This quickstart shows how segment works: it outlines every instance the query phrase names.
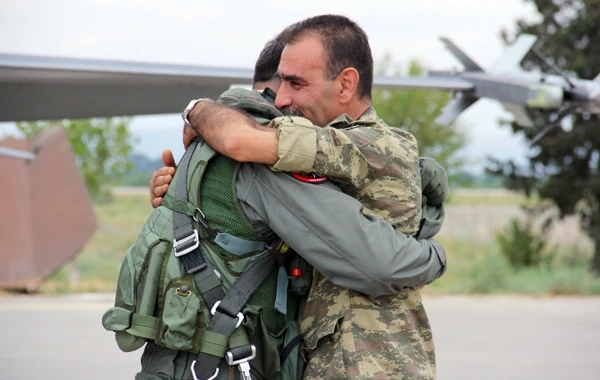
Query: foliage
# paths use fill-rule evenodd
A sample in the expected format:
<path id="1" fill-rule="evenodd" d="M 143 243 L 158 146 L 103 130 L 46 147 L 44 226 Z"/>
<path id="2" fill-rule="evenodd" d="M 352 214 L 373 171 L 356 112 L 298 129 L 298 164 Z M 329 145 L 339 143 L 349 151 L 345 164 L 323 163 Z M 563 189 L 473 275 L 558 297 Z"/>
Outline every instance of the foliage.
<path id="1" fill-rule="evenodd" d="M 465 161 L 459 154 L 460 150 L 467 144 L 467 136 L 462 126 L 455 123 L 449 126 L 441 126 L 434 122 L 450 99 L 450 95 L 445 92 L 421 90 L 373 90 L 373 103 L 379 117 L 386 121 L 390 126 L 403 128 L 411 133 L 417 138 L 420 156 L 432 157 L 443 166 L 451 177 L 464 165 Z M 387 54 L 378 64 L 377 74 L 381 75 L 412 76 L 422 76 L 426 71 L 422 64 L 415 60 L 410 61 L 407 72 L 403 72 L 399 65 L 393 61 L 391 55 Z"/>
<path id="2" fill-rule="evenodd" d="M 82 175 L 92 196 L 98 196 L 105 195 L 108 191 L 108 186 L 115 183 L 132 169 L 132 164 L 129 158 L 133 148 L 134 140 L 128 128 L 129 119 L 103 119 L 64 120 L 56 121 L 22 122 L 17 123 L 17 127 L 25 136 L 30 136 L 46 128 L 58 125 L 65 129 Z"/>
<path id="3" fill-rule="evenodd" d="M 532 146 L 528 165 L 521 167 L 511 162 L 491 161 L 489 172 L 505 176 L 507 187 L 523 191 L 527 194 L 538 193 L 541 198 L 552 200 L 560 211 L 560 217 L 573 214 L 580 216 L 582 227 L 595 243 L 595 253 L 592 265 L 596 271 L 600 271 L 600 174 L 598 163 L 600 155 L 600 121 L 596 116 L 576 114 L 572 116 L 572 128 L 555 128 Z M 536 34 L 539 39 L 537 47 L 548 58 L 549 62 L 570 75 L 585 79 L 593 79 L 600 71 L 600 25 L 597 18 L 600 13 L 600 2 L 596 0 L 567 0 L 563 1 L 541 0 L 527 0 L 534 3 L 541 17 L 536 22 L 517 21 L 517 35 L 523 33 Z M 522 134 L 529 142 L 553 120 L 557 117 L 557 113 L 544 114 L 529 112 L 536 125 L 530 129 L 521 128 L 512 123 L 514 133 Z M 523 68 L 548 70 L 548 65 L 531 51 L 522 62 Z M 505 42 L 512 39 L 507 32 L 502 32 Z"/>
<path id="4" fill-rule="evenodd" d="M 496 236 L 496 239 L 501 253 L 514 269 L 518 269 L 532 267 L 538 267 L 543 264 L 551 261 L 553 255 L 547 253 L 547 244 L 544 234 L 539 234 L 534 231 L 531 223 L 523 222 L 514 217 L 507 228 Z"/>
<path id="5" fill-rule="evenodd" d="M 530 203 L 521 206 L 525 213 L 526 217 L 523 221 L 517 218 L 513 218 L 506 229 L 497 234 L 496 239 L 501 253 L 511 266 L 516 269 L 535 267 L 552 264 L 551 263 L 556 253 L 556 248 L 549 247 L 547 243 L 552 222 L 555 218 L 552 212 L 552 205 L 547 202 L 542 202 L 532 203 L 531 199 L 526 200 Z M 541 225 L 536 226 L 536 222 Z"/>
<path id="6" fill-rule="evenodd" d="M 424 294 L 497 294 L 564 295 L 583 295 L 600 294 L 600 280 L 590 270 L 585 260 L 579 260 L 568 264 L 561 260 L 546 261 L 538 266 L 518 269 L 513 268 L 502 254 L 497 244 L 475 244 L 471 241 L 451 239 L 444 237 L 440 237 L 440 241 L 445 248 L 448 256 L 448 269 L 444 275 L 424 289 Z M 560 247 L 561 254 L 566 256 L 575 251 L 581 252 L 581 248 L 566 245 Z"/>

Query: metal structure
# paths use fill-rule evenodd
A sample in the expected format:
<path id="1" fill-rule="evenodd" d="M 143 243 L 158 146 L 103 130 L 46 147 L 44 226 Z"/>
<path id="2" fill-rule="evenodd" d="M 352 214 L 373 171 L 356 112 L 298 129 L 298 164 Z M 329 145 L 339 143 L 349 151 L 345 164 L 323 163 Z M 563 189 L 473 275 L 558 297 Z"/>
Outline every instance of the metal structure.
<path id="1" fill-rule="evenodd" d="M 31 120 L 43 120 L 153 114 L 179 113 L 190 99 L 202 97 L 216 98 L 232 85 L 251 85 L 253 70 L 236 68 L 146 63 L 141 62 L 83 59 L 7 54 L 0 54 L 0 121 Z M 440 39 L 465 68 L 462 72 L 443 71 L 431 72 L 425 77 L 374 77 L 374 87 L 384 89 L 424 89 L 450 91 L 457 94 L 436 121 L 441 124 L 448 125 L 461 113 L 481 98 L 496 99 L 513 115 L 517 124 L 526 127 L 534 125 L 525 109 L 559 110 L 559 119 L 573 112 L 600 114 L 600 75 L 593 80 L 570 78 L 554 68 L 558 75 L 523 71 L 519 63 L 532 48 L 535 53 L 536 36 L 522 34 L 488 69 L 484 69 L 447 38 Z"/>
<path id="2" fill-rule="evenodd" d="M 0 172 L 5 173 L 6 179 L 0 202 L 3 214 L 0 223 L 0 288 L 30 291 L 37 289 L 45 279 L 80 251 L 95 231 L 97 224 L 89 194 L 76 164 L 69 140 L 61 127 L 49 129 L 30 139 L 13 139 L 0 141 Z"/>
<path id="3" fill-rule="evenodd" d="M 447 71 L 434 71 L 429 73 L 427 77 L 414 77 L 393 79 L 390 84 L 391 88 L 444 90 L 453 92 L 457 95 L 447 106 L 436 120 L 439 124 L 448 125 L 461 113 L 481 98 L 487 98 L 499 101 L 514 117 L 514 122 L 523 127 L 532 127 L 534 124 L 525 109 L 553 110 L 558 112 L 557 120 L 552 123 L 557 123 L 566 116 L 574 112 L 596 114 L 600 114 L 600 74 L 593 81 L 568 77 L 548 61 L 534 46 L 537 40 L 535 36 L 523 34 L 508 47 L 487 70 L 477 63 L 446 37 L 440 39 L 452 54 L 461 62 L 465 70 L 461 72 Z M 532 49 L 560 75 L 554 75 L 538 72 L 526 72 L 520 67 L 520 63 L 528 52 Z"/>

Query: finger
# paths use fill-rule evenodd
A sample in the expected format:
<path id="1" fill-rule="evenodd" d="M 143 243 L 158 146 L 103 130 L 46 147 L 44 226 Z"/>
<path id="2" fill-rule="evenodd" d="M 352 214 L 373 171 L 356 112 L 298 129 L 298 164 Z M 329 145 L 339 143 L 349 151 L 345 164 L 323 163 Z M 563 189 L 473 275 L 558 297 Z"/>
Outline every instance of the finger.
<path id="1" fill-rule="evenodd" d="M 195 132 L 189 128 L 185 127 L 184 129 L 183 138 L 183 144 L 185 149 L 187 149 L 196 136 Z"/>
<path id="2" fill-rule="evenodd" d="M 164 185 L 155 187 L 153 191 L 153 195 L 156 197 L 162 197 L 167 193 L 169 186 L 170 185 L 166 184 Z"/>
<path id="3" fill-rule="evenodd" d="M 155 179 L 154 184 L 155 187 L 161 187 L 166 185 L 168 188 L 168 185 L 172 182 L 173 176 L 169 175 L 165 175 L 161 176 L 157 176 Z"/>
<path id="4" fill-rule="evenodd" d="M 168 149 L 164 149 L 162 153 L 162 160 L 165 166 L 166 167 L 170 167 L 168 168 L 173 169 L 177 166 L 173 155 L 172 151 Z M 174 174 L 174 169 L 172 173 L 170 172 L 167 174 Z"/>
<path id="5" fill-rule="evenodd" d="M 163 167 L 159 169 L 158 169 L 154 172 L 152 177 L 151 180 L 151 184 L 156 184 L 157 180 L 161 179 L 162 177 L 162 182 L 157 185 L 161 185 L 165 183 L 169 183 L 164 181 L 165 177 L 172 177 L 175 173 L 175 169 L 173 168 L 167 167 Z"/>
<path id="6" fill-rule="evenodd" d="M 156 197 L 151 200 L 152 204 L 153 207 L 155 208 L 160 206 L 162 202 L 163 198 L 161 197 Z"/>

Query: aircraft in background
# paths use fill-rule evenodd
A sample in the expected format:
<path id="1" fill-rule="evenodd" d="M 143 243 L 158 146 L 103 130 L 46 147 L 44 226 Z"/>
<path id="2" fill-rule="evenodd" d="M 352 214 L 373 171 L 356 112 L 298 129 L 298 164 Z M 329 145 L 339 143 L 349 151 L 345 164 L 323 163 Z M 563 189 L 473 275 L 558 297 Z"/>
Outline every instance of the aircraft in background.
<path id="1" fill-rule="evenodd" d="M 249 69 L 86 59 L 9 54 L 0 54 L 0 121 L 44 120 L 174 113 L 180 113 L 190 99 L 202 97 L 216 98 L 232 85 L 251 85 L 253 72 Z M 600 114 L 600 75 L 593 80 L 570 78 L 556 70 L 560 75 L 524 71 L 519 65 L 522 60 L 535 44 L 536 36 L 522 35 L 509 46 L 486 71 L 446 37 L 441 40 L 466 69 L 462 72 L 434 71 L 423 77 L 374 77 L 374 89 L 418 89 L 450 91 L 456 94 L 435 122 L 446 126 L 480 98 L 494 99 L 502 103 L 507 110 L 512 113 L 517 124 L 528 128 L 534 125 L 525 109 L 553 110 L 558 112 L 557 121 L 574 112 Z"/>
<path id="2" fill-rule="evenodd" d="M 552 124 L 558 123 L 563 118 L 574 112 L 600 114 L 600 74 L 593 80 L 569 78 L 552 65 L 534 46 L 538 37 L 531 35 L 523 34 L 499 56 L 495 62 L 486 70 L 466 54 L 448 38 L 440 38 L 450 52 L 461 62 L 465 70 L 461 72 L 449 71 L 430 71 L 426 77 L 393 78 L 395 88 L 444 90 L 456 93 L 454 99 L 449 103 L 436 120 L 438 124 L 449 125 L 455 118 L 481 98 L 487 98 L 499 101 L 514 117 L 514 122 L 523 127 L 532 127 L 534 124 L 525 109 L 558 110 L 558 117 Z M 560 75 L 551 75 L 539 72 L 525 72 L 519 64 L 531 48 Z"/>

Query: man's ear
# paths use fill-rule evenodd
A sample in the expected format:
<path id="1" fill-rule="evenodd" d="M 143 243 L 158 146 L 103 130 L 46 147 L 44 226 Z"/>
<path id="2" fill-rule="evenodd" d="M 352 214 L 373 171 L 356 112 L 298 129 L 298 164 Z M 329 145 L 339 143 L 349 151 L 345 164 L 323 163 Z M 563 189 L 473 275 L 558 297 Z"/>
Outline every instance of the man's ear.
<path id="1" fill-rule="evenodd" d="M 345 104 L 350 102 L 354 95 L 357 89 L 359 80 L 359 73 L 354 67 L 348 67 L 342 70 L 338 76 L 339 84 L 339 99 L 340 103 Z"/>

